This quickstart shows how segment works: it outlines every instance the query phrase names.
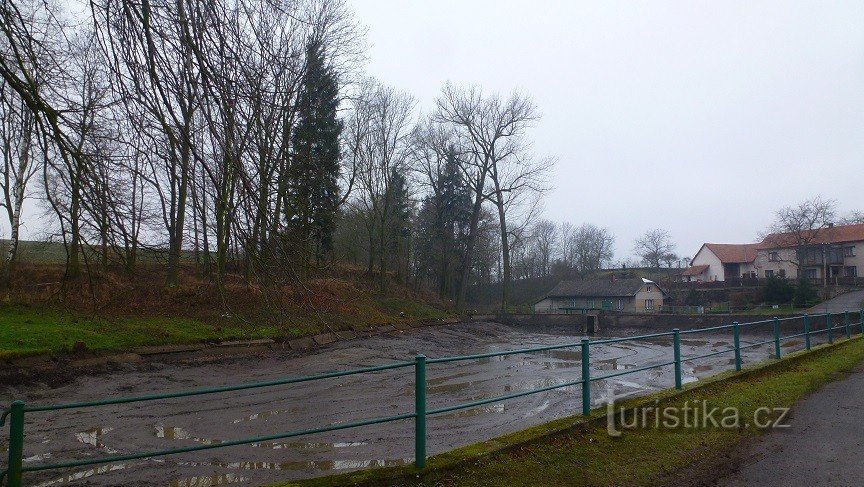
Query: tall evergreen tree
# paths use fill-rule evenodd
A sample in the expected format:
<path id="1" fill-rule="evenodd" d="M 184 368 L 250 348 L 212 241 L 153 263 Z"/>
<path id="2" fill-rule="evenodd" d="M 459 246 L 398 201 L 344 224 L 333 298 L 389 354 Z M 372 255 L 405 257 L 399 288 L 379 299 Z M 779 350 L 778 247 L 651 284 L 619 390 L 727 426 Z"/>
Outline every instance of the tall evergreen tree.
<path id="1" fill-rule="evenodd" d="M 340 150 L 339 142 L 344 123 L 337 118 L 338 98 L 338 81 L 333 71 L 326 63 L 326 56 L 319 41 L 312 41 L 307 45 L 306 68 L 298 101 L 297 120 L 292 137 L 293 156 L 291 163 L 288 203 L 288 226 L 309 252 L 313 252 L 318 265 L 332 249 L 332 239 L 339 196 Z"/>

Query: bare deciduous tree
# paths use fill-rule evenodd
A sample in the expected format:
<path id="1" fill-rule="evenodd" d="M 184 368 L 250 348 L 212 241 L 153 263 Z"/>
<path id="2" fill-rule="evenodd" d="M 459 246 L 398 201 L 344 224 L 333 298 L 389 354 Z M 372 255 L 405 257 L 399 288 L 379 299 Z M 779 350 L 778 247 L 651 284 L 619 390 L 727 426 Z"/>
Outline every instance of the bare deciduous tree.
<path id="1" fill-rule="evenodd" d="M 654 229 L 646 232 L 643 236 L 636 240 L 634 247 L 635 254 L 639 256 L 648 267 L 660 268 L 663 263 L 668 263 L 677 258 L 674 253 L 676 246 L 673 242 L 670 233 L 663 229 Z"/>

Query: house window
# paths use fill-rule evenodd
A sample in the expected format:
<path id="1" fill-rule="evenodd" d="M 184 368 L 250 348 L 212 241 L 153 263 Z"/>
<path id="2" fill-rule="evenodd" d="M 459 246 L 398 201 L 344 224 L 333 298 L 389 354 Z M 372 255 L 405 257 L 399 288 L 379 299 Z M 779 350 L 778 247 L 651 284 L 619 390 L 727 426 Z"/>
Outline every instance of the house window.
<path id="1" fill-rule="evenodd" d="M 647 292 L 651 292 L 652 290 L 651 286 L 647 286 Z"/>
<path id="2" fill-rule="evenodd" d="M 853 246 L 848 246 L 843 248 L 843 253 L 844 257 L 854 257 L 855 255 L 854 251 L 855 247 Z"/>
<path id="3" fill-rule="evenodd" d="M 646 299 L 645 302 L 645 309 L 648 310 L 653 310 L 654 308 L 654 300 L 652 299 Z"/>
<path id="4" fill-rule="evenodd" d="M 769 256 L 769 260 L 773 262 L 776 262 L 780 260 L 779 253 L 780 252 L 770 252 Z"/>
<path id="5" fill-rule="evenodd" d="M 784 269 L 780 269 L 778 272 L 779 277 L 784 278 L 786 277 L 786 270 Z"/>
<path id="6" fill-rule="evenodd" d="M 765 277 L 769 279 L 774 277 L 774 271 L 772 270 L 765 270 Z"/>
<path id="7" fill-rule="evenodd" d="M 619 311 L 623 310 L 623 305 L 624 303 L 622 299 L 618 299 L 616 303 L 616 310 Z"/>
<path id="8" fill-rule="evenodd" d="M 844 269 L 844 276 L 847 277 L 857 277 L 857 267 L 855 266 L 846 266 Z"/>
<path id="9" fill-rule="evenodd" d="M 809 279 L 815 279 L 818 277 L 817 273 L 817 269 L 813 268 L 809 268 L 805 270 L 805 277 Z"/>
<path id="10" fill-rule="evenodd" d="M 588 305 L 586 306 L 589 308 L 594 308 L 595 306 L 595 301 L 592 299 L 587 301 Z"/>

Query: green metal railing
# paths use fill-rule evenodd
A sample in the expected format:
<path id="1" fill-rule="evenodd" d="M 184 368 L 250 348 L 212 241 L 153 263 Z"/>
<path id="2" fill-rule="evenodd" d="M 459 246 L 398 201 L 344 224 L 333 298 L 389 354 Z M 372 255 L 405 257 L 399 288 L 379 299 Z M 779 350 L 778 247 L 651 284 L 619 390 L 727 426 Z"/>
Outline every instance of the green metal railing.
<path id="1" fill-rule="evenodd" d="M 432 358 L 417 354 L 414 361 L 403 361 L 384 365 L 267 381 L 168 393 L 49 405 L 28 405 L 21 401 L 15 401 L 0 416 L 0 427 L 10 422 L 7 466 L 0 473 L 0 486 L 6 478 L 9 487 L 21 487 L 23 473 L 80 467 L 264 442 L 410 419 L 415 419 L 415 464 L 418 469 L 426 468 L 427 417 L 459 410 L 467 409 L 581 384 L 583 416 L 591 416 L 591 383 L 657 368 L 674 365 L 674 387 L 682 389 L 682 363 L 734 352 L 735 369 L 740 371 L 742 366 L 741 350 L 773 344 L 775 359 L 781 359 L 781 341 L 803 336 L 806 350 L 812 349 L 811 337 L 826 332 L 828 342 L 833 343 L 834 330 L 842 329 L 847 339 L 852 336 L 850 312 L 843 312 L 843 325 L 832 326 L 831 313 L 780 318 L 686 330 L 675 329 L 671 331 L 629 337 L 595 340 L 583 339 L 579 342 L 469 355 Z M 412 412 L 320 427 L 208 444 L 46 464 L 23 465 L 26 413 L 33 413 L 95 407 L 204 395 L 293 384 L 403 368 L 414 367 L 415 383 L 415 408 Z M 460 362 L 487 358 L 539 352 L 579 347 L 581 354 L 581 375 L 579 379 L 530 390 L 433 409 L 427 409 L 426 373 L 428 365 Z M 674 360 L 646 365 L 592 377 L 590 366 L 590 348 L 594 346 L 671 336 Z M 733 347 L 692 357 L 681 357 L 681 336 L 699 333 L 725 331 L 732 330 Z M 741 328 L 770 324 L 772 329 L 772 339 L 741 346 Z M 781 335 L 781 323 L 802 319 L 804 332 L 786 336 Z M 811 330 L 812 317 L 825 317 L 825 329 Z M 860 334 L 864 335 L 864 309 L 858 312 Z"/>

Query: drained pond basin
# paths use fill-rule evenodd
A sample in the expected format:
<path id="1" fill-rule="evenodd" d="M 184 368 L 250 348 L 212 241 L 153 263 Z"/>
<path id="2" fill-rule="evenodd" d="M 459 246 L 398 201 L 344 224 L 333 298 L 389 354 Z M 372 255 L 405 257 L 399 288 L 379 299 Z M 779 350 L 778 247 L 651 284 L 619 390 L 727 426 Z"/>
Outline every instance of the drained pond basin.
<path id="1" fill-rule="evenodd" d="M 27 414 L 24 457 L 26 466 L 223 442 L 411 412 L 414 407 L 414 371 L 410 367 L 280 386 L 182 398 Z M 530 328 L 491 323 L 471 323 L 428 327 L 334 344 L 309 355 L 277 351 L 212 363 L 187 363 L 181 360 L 154 361 L 95 376 L 83 376 L 61 387 L 33 386 L 2 389 L 2 403 L 21 398 L 31 404 L 51 404 L 176 391 L 315 374 L 411 360 L 419 353 L 432 357 L 482 353 L 578 342 L 582 335 L 566 327 Z M 56 471 L 25 473 L 25 485 L 155 485 L 193 487 L 233 484 L 256 485 L 372 467 L 398 465 L 413 462 L 414 422 L 410 419 L 281 440 Z M 571 382 L 581 378 L 581 353 L 577 347 L 427 366 L 428 409 L 433 409 Z M 429 417 L 427 448 L 431 455 L 581 412 L 581 386 L 577 385 Z M 592 376 L 669 361 L 673 358 L 670 337 L 654 338 L 591 346 Z M 685 358 L 732 348 L 732 334 L 722 331 L 684 335 L 681 340 L 683 381 L 688 383 L 735 367 L 732 352 L 689 362 Z M 594 408 L 613 399 L 643 394 L 675 386 L 671 365 L 591 383 Z M 741 349 L 744 364 L 770 359 L 773 344 Z M 742 333 L 741 346 L 765 340 L 767 333 Z M 803 346 L 799 340 L 786 340 L 783 349 L 794 350 Z M 3 429 L 0 455 L 5 456 L 8 428 Z M 604 330 L 609 337 L 628 333 L 624 330 Z"/>

